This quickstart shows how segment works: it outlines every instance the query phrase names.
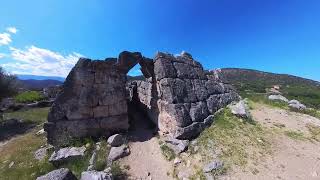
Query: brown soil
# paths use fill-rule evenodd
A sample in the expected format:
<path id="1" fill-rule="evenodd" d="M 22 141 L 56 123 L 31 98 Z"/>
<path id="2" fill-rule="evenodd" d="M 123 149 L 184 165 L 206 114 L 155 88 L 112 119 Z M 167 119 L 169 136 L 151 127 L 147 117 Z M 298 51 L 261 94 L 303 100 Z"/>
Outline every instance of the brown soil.
<path id="1" fill-rule="evenodd" d="M 129 170 L 127 172 L 129 175 L 129 179 L 135 180 L 137 179 L 142 180 L 146 179 L 159 180 L 166 180 L 173 179 L 169 174 L 173 169 L 172 163 L 166 160 L 162 154 L 159 144 L 158 139 L 155 135 L 156 130 L 151 128 L 150 127 L 150 123 L 146 122 L 146 118 L 140 114 L 135 116 L 134 125 L 129 133 L 129 139 L 130 155 L 120 160 L 120 164 L 125 167 L 129 167 Z"/>
<path id="2" fill-rule="evenodd" d="M 222 179 L 234 179 L 245 180 L 249 179 L 269 180 L 277 179 L 290 180 L 320 180 L 320 143 L 315 141 L 311 141 L 308 139 L 297 139 L 291 138 L 280 132 L 291 131 L 300 132 L 307 138 L 310 134 L 306 126 L 308 124 L 316 125 L 320 127 L 320 120 L 316 118 L 307 115 L 291 112 L 284 110 L 270 107 L 259 103 L 251 112 L 254 119 L 260 123 L 265 127 L 278 132 L 274 138 L 272 143 L 273 151 L 272 155 L 266 157 L 257 164 L 253 166 L 248 166 L 245 171 L 237 169 Z"/>

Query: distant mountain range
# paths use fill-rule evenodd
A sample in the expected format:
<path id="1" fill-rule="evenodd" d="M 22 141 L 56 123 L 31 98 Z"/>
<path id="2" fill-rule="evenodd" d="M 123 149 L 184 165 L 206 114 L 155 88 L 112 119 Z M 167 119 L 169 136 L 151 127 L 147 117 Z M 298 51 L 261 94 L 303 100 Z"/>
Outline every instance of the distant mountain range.
<path id="1" fill-rule="evenodd" d="M 30 75 L 23 75 L 19 74 L 17 75 L 18 79 L 23 80 L 54 80 L 62 82 L 66 81 L 64 80 L 66 79 L 62 77 L 52 76 L 46 76 Z"/>
<path id="2" fill-rule="evenodd" d="M 45 76 L 27 75 L 17 75 L 17 76 L 21 83 L 23 88 L 31 90 L 41 90 L 44 88 L 53 86 L 62 85 L 65 80 L 65 78 L 61 77 L 49 76 Z"/>

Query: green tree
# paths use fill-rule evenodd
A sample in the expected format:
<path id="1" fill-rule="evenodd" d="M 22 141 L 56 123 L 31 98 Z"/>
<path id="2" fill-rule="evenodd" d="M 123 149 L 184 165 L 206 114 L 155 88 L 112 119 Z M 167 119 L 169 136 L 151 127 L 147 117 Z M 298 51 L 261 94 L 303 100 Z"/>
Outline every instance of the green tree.
<path id="1" fill-rule="evenodd" d="M 6 73 L 2 67 L 0 67 L 0 101 L 3 98 L 15 95 L 17 93 L 18 89 L 18 84 L 19 84 L 16 76 Z"/>

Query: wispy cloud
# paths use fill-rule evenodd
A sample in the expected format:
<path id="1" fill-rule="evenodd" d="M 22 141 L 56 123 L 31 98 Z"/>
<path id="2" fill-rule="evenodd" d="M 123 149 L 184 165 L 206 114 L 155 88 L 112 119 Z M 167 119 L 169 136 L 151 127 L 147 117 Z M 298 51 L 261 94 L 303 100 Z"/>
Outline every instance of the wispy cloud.
<path id="1" fill-rule="evenodd" d="M 47 49 L 40 48 L 35 46 L 31 46 L 24 49 L 13 48 L 15 47 L 10 47 L 11 54 L 11 58 L 15 60 L 16 62 L 9 63 L 3 64 L 3 67 L 10 69 L 11 73 L 22 74 L 44 75 L 49 76 L 60 76 L 65 77 L 69 73 L 71 69 L 81 56 L 82 58 L 83 55 L 74 52 L 67 55 L 63 55 L 57 52 L 52 51 Z"/>
<path id="2" fill-rule="evenodd" d="M 15 27 L 9 27 L 5 29 L 10 33 L 15 34 L 18 32 L 18 29 Z"/>
<path id="3" fill-rule="evenodd" d="M 0 59 L 6 57 L 7 55 L 3 53 L 0 53 Z"/>
<path id="4" fill-rule="evenodd" d="M 0 46 L 5 45 L 7 45 L 12 42 L 11 37 L 12 36 L 8 33 L 0 33 Z"/>

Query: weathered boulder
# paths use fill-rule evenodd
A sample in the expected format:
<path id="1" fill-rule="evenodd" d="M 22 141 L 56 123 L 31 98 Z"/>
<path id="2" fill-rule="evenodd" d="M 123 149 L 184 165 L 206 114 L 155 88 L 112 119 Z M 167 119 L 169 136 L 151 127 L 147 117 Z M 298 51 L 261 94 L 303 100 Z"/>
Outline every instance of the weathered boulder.
<path id="1" fill-rule="evenodd" d="M 107 141 L 109 145 L 114 146 L 112 147 L 117 147 L 122 145 L 124 142 L 124 137 L 120 134 L 113 134 L 115 135 L 110 136 Z"/>
<path id="2" fill-rule="evenodd" d="M 117 160 L 130 154 L 130 150 L 127 145 L 121 145 L 123 146 L 116 147 L 112 147 L 110 150 L 109 154 L 107 158 L 107 161 L 109 164 L 116 160 Z"/>
<path id="3" fill-rule="evenodd" d="M 248 108 L 245 101 L 243 100 L 241 100 L 237 103 L 229 105 L 229 107 L 231 111 L 231 113 L 239 117 L 244 118 L 249 118 L 250 116 L 250 112 L 249 114 Z"/>
<path id="4" fill-rule="evenodd" d="M 68 169 L 66 168 L 62 168 L 60 169 L 54 170 L 45 175 L 39 177 L 35 180 L 77 180 L 76 176 Z"/>
<path id="5" fill-rule="evenodd" d="M 85 171 L 81 173 L 81 180 L 111 180 L 113 179 L 111 174 L 109 174 L 103 171 Z"/>
<path id="6" fill-rule="evenodd" d="M 59 149 L 58 151 L 54 151 L 50 158 L 49 157 L 49 162 L 57 166 L 62 163 L 68 161 L 81 158 L 85 156 L 86 147 L 67 147 L 65 148 Z"/>
<path id="7" fill-rule="evenodd" d="M 291 100 L 288 102 L 288 106 L 293 109 L 298 110 L 305 110 L 307 107 L 303 104 L 301 103 L 297 100 Z"/>
<path id="8" fill-rule="evenodd" d="M 286 102 L 288 102 L 288 99 L 281 95 L 271 95 L 267 97 L 269 98 L 267 99 L 272 100 L 276 100 Z"/>

